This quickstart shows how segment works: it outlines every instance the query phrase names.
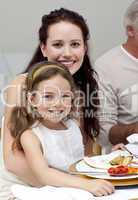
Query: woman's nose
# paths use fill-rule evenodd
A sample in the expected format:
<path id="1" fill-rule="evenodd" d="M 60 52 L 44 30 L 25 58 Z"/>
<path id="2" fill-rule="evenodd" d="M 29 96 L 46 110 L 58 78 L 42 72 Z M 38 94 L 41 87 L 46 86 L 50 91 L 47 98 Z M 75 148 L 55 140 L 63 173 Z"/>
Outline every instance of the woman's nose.
<path id="1" fill-rule="evenodd" d="M 72 53 L 71 50 L 72 49 L 68 46 L 66 46 L 65 48 L 64 46 L 63 55 L 66 57 L 70 57 Z"/>

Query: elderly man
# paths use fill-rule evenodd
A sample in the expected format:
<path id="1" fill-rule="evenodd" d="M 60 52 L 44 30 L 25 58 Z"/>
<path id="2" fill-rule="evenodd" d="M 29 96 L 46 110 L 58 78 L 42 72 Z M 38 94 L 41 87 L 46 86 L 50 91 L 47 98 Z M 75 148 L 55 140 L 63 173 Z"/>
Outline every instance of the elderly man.
<path id="1" fill-rule="evenodd" d="M 110 151 L 112 145 L 122 142 L 127 144 L 126 137 L 136 132 L 138 133 L 138 0 L 134 0 L 128 8 L 125 14 L 124 19 L 124 23 L 126 30 L 127 37 L 127 41 L 123 44 L 112 49 L 106 53 L 96 61 L 95 65 L 95 69 L 99 76 L 99 84 L 100 92 L 99 90 L 101 104 L 98 115 L 100 122 L 101 132 L 99 136 L 99 140 L 102 145 L 106 151 L 106 153 Z"/>

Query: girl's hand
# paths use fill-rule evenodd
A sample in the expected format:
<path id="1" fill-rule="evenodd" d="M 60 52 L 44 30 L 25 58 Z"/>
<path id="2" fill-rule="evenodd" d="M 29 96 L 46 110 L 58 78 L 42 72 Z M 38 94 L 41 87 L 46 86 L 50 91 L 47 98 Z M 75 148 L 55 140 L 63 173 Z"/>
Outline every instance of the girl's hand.
<path id="1" fill-rule="evenodd" d="M 125 150 L 125 145 L 122 143 L 118 143 L 120 144 L 115 145 L 112 147 L 112 151 L 115 151 L 120 149 L 121 150 Z"/>
<path id="2" fill-rule="evenodd" d="M 87 188 L 85 188 L 95 196 L 99 197 L 101 196 L 105 196 L 110 194 L 114 192 L 115 190 L 113 185 L 109 182 L 104 180 L 97 179 L 95 180 L 87 180 L 88 182 Z"/>

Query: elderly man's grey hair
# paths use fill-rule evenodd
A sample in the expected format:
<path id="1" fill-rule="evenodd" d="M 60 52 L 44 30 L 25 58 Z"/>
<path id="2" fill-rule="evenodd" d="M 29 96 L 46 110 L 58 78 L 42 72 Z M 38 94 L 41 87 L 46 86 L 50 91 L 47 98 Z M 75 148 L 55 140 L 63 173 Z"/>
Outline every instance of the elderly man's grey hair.
<path id="1" fill-rule="evenodd" d="M 134 26 L 132 27 L 138 28 L 138 0 L 136 0 L 132 2 L 128 8 L 125 14 L 124 19 L 124 25 L 125 27 L 130 26 Z"/>

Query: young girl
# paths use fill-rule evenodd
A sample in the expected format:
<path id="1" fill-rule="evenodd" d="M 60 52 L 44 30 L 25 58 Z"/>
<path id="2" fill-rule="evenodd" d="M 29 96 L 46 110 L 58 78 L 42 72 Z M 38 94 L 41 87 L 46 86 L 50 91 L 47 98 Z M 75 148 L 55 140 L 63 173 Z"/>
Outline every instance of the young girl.
<path id="1" fill-rule="evenodd" d="M 86 190 L 97 196 L 107 195 L 112 193 L 114 189 L 111 183 L 103 180 L 89 180 L 71 175 L 68 172 L 70 165 L 84 157 L 84 149 L 81 132 L 77 123 L 72 117 L 71 119 L 73 108 L 75 105 L 75 99 L 76 93 L 73 79 L 68 70 L 63 65 L 50 62 L 42 62 L 35 65 L 26 78 L 26 98 L 23 98 L 24 107 L 15 107 L 12 113 L 10 123 L 9 125 L 14 142 L 12 148 L 14 152 L 17 149 L 24 152 L 28 164 L 33 174 L 41 185 L 61 186 L 78 188 Z"/>
<path id="2" fill-rule="evenodd" d="M 85 155 L 92 154 L 93 141 L 92 140 L 94 133 L 98 133 L 98 123 L 95 118 L 95 113 L 97 109 L 98 100 L 97 95 L 97 83 L 94 77 L 94 72 L 89 58 L 88 51 L 89 30 L 85 20 L 81 15 L 71 10 L 62 8 L 60 9 L 51 11 L 50 13 L 43 16 L 41 25 L 39 31 L 39 42 L 38 47 L 29 65 L 25 71 L 26 73 L 18 75 L 15 80 L 13 80 L 11 84 L 14 87 L 10 87 L 7 91 L 7 103 L 4 115 L 5 116 L 4 133 L 4 137 L 3 152 L 5 167 L 11 172 L 22 178 L 27 183 L 29 183 L 34 186 L 40 185 L 31 173 L 31 171 L 26 162 L 23 152 L 16 150 L 16 155 L 11 151 L 11 147 L 13 142 L 13 139 L 7 125 L 8 125 L 11 113 L 15 105 L 19 105 L 20 107 L 20 102 L 18 102 L 19 92 L 18 87 L 24 87 L 25 80 L 29 69 L 33 68 L 35 63 L 40 62 L 45 60 L 52 61 L 56 61 L 60 63 L 65 65 L 70 71 L 77 86 L 85 95 L 85 100 L 86 104 L 81 107 L 81 109 L 78 109 L 78 113 L 83 112 L 83 115 L 79 115 L 78 116 L 81 125 L 86 134 L 84 134 L 85 138 L 84 142 L 85 146 Z M 91 98 L 91 103 L 89 97 L 91 96 L 95 98 Z M 9 104 L 13 106 L 8 107 Z"/>

